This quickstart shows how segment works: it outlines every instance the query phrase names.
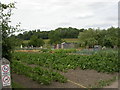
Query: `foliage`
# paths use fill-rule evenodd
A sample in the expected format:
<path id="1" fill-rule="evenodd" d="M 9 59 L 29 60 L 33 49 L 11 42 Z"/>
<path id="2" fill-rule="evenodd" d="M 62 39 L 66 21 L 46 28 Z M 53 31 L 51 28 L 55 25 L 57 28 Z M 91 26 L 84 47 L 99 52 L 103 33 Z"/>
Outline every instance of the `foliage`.
<path id="1" fill-rule="evenodd" d="M 118 36 L 119 36 L 118 34 L 119 28 L 111 27 L 107 29 L 103 29 L 103 30 L 98 28 L 98 29 L 89 28 L 87 29 L 78 29 L 70 27 L 68 28 L 58 28 L 54 30 L 48 31 L 41 31 L 38 29 L 39 30 L 27 31 L 29 32 L 25 31 L 23 34 L 19 34 L 19 35 L 15 37 L 23 40 L 30 40 L 30 38 L 34 35 L 38 37 L 39 38 L 45 39 L 49 39 L 51 41 L 48 43 L 53 44 L 55 44 L 63 42 L 63 40 L 66 41 L 66 38 L 70 38 L 68 39 L 72 38 L 74 39 L 78 37 L 80 42 L 80 46 L 85 47 L 86 47 L 86 46 L 91 48 L 95 45 L 97 44 L 98 45 L 109 47 L 117 47 L 119 43 L 118 40 L 119 39 Z"/>
<path id="2" fill-rule="evenodd" d="M 60 37 L 63 38 L 77 38 L 77 37 L 79 33 L 79 32 L 83 32 L 85 30 L 83 29 L 79 29 L 70 27 L 68 28 L 59 28 L 55 29 L 55 32 L 60 34 Z"/>
<path id="3" fill-rule="evenodd" d="M 30 38 L 29 45 L 35 47 L 39 47 L 44 45 L 44 41 L 40 38 L 40 39 L 36 36 L 34 35 Z"/>
<path id="4" fill-rule="evenodd" d="M 48 53 L 52 51 L 51 49 L 42 49 L 38 52 Z"/>
<path id="5" fill-rule="evenodd" d="M 51 51 L 55 52 L 53 53 L 75 53 L 76 51 L 76 49 L 56 49 Z"/>
<path id="6" fill-rule="evenodd" d="M 98 50 L 88 49 L 84 49 L 78 50 L 77 49 L 76 54 L 87 55 L 93 55 L 97 54 L 98 55 L 102 55 L 104 57 L 108 52 L 108 55 L 112 56 L 117 55 L 118 51 L 116 49 L 112 49 L 108 48 L 109 49 L 102 50 Z"/>
<path id="7" fill-rule="evenodd" d="M 15 7 L 14 3 L 6 4 L 2 4 L 0 1 L 0 9 L 1 15 L 1 19 L 0 24 L 1 22 L 0 27 L 2 28 L 0 32 L 1 32 L 2 40 L 2 57 L 4 57 L 8 59 L 9 61 L 11 58 L 11 52 L 13 48 L 11 43 L 9 39 L 9 35 L 13 32 L 14 32 L 15 28 L 14 28 L 11 26 L 10 25 L 11 20 L 10 22 L 11 12 L 11 11 L 14 7 L 15 9 Z"/>
<path id="8" fill-rule="evenodd" d="M 95 40 L 96 35 L 94 30 L 90 28 L 90 29 L 84 31 L 79 34 L 80 44 L 81 42 L 82 46 L 86 46 L 93 47 L 93 45 L 97 44 L 96 38 Z"/>
<path id="9" fill-rule="evenodd" d="M 102 88 L 106 86 L 108 86 L 114 82 L 114 81 L 118 80 L 118 77 L 114 76 L 114 77 L 108 80 L 101 80 L 94 86 L 90 86 L 90 88 Z"/>
<path id="10" fill-rule="evenodd" d="M 109 47 L 119 46 L 118 45 L 118 34 L 119 28 L 116 28 L 113 27 L 109 28 L 106 30 L 105 30 L 95 29 L 97 30 L 89 28 L 88 30 L 84 30 L 82 33 L 81 31 L 78 37 L 80 41 L 82 47 L 83 46 L 87 46 L 92 47 L 97 44 L 98 45 Z"/>
<path id="11" fill-rule="evenodd" d="M 92 55 L 97 52 L 97 51 L 85 49 L 81 50 L 80 50 L 76 52 L 76 54 L 85 55 Z"/>
<path id="12" fill-rule="evenodd" d="M 49 43 L 52 44 L 57 44 L 62 43 L 62 38 L 61 40 L 60 34 L 53 31 L 51 31 L 49 35 L 49 39 L 50 39 Z"/>
<path id="13" fill-rule="evenodd" d="M 46 70 L 36 66 L 36 67 L 33 68 L 29 66 L 22 64 L 22 63 L 15 60 L 13 61 L 11 67 L 12 65 L 12 71 L 18 74 L 24 75 L 31 78 L 32 79 L 36 81 L 41 84 L 47 85 L 51 83 L 53 81 L 57 81 L 63 83 L 67 81 L 67 79 L 63 76 L 60 74 L 56 72 Z"/>
<path id="14" fill-rule="evenodd" d="M 19 46 L 20 47 L 22 45 L 23 41 L 17 38 L 13 35 L 14 36 L 9 37 L 9 39 L 13 47 L 15 47 Z"/>
<path id="15" fill-rule="evenodd" d="M 63 53 L 31 53 L 15 52 L 14 55 L 14 59 L 16 60 L 20 60 L 22 62 L 31 64 L 35 64 L 40 66 L 49 68 L 61 71 L 66 71 L 68 69 L 74 69 L 78 67 L 80 67 L 82 69 L 93 69 L 99 72 L 105 72 L 110 73 L 119 72 L 120 70 L 120 68 L 118 68 L 119 63 L 118 62 L 118 53 L 116 52 L 109 52 L 111 53 L 105 52 L 97 53 L 93 55 L 88 56 L 78 55 L 71 55 Z"/>
<path id="16" fill-rule="evenodd" d="M 26 30 L 23 34 L 18 34 L 17 38 L 24 40 L 30 40 L 31 36 L 34 35 L 39 37 L 37 38 L 48 39 L 49 38 L 49 34 L 53 31 L 40 31 L 40 29 L 36 29 L 38 30 L 32 30 L 27 32 Z M 77 38 L 77 37 L 80 31 L 81 32 L 85 29 L 78 29 L 70 27 L 68 28 L 58 28 L 54 30 L 56 32 L 54 33 L 59 33 L 61 38 Z"/>
<path id="17" fill-rule="evenodd" d="M 52 49 L 54 50 L 50 49 L 41 49 L 40 52 L 49 53 L 75 53 L 76 51 L 76 49 Z"/>
<path id="18" fill-rule="evenodd" d="M 26 88 L 20 84 L 19 84 L 16 82 L 12 81 L 12 88 Z"/>

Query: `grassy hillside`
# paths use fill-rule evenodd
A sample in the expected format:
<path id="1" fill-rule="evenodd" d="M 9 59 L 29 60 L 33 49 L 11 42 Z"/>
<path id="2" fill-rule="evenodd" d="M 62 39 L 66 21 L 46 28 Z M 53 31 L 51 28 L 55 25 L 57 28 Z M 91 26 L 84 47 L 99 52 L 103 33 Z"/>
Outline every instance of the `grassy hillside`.
<path id="1" fill-rule="evenodd" d="M 65 40 L 67 42 L 79 42 L 79 39 L 77 38 L 71 38 L 69 39 L 62 39 Z"/>
<path id="2" fill-rule="evenodd" d="M 73 43 L 71 42 L 79 42 L 79 39 L 77 38 L 69 38 L 67 39 L 61 39 L 64 41 Z M 49 39 L 44 39 L 44 42 L 47 43 L 48 43 Z M 24 40 L 23 43 L 28 43 L 30 41 L 28 40 Z"/>
<path id="3" fill-rule="evenodd" d="M 79 39 L 77 38 L 68 38 L 66 39 L 61 39 L 64 41 L 73 43 L 71 42 L 79 42 Z M 50 39 L 44 39 L 44 41 L 46 44 L 49 40 Z"/>

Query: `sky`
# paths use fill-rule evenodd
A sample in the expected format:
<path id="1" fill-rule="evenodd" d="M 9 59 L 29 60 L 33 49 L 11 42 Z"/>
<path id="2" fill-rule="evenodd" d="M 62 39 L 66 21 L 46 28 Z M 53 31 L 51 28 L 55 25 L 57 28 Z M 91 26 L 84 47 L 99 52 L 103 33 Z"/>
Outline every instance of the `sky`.
<path id="1" fill-rule="evenodd" d="M 53 30 L 59 27 L 72 27 L 80 29 L 81 28 L 99 28 L 104 29 L 108 28 L 112 26 L 117 27 L 118 25 L 118 1 L 120 0 L 1 0 L 2 3 L 17 2 L 16 4 L 16 8 L 18 9 L 14 9 L 13 12 L 14 13 L 11 18 L 12 23 L 10 23 L 14 26 L 18 23 L 20 22 L 21 24 L 20 28 L 23 29 L 30 30 L 39 29 L 42 31 L 46 31 Z"/>

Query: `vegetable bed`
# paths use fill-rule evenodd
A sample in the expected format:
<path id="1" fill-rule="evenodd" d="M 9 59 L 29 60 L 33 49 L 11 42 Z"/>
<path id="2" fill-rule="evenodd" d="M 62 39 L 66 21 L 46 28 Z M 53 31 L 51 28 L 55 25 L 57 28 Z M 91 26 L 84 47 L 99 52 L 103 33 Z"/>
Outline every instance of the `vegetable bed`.
<path id="1" fill-rule="evenodd" d="M 57 72 L 50 71 L 41 69 L 40 67 L 36 67 L 32 68 L 33 67 L 27 66 L 25 65 L 20 62 L 14 60 L 14 62 L 12 62 L 12 71 L 18 74 L 24 75 L 32 79 L 33 80 L 37 81 L 38 83 L 47 85 L 51 83 L 53 81 L 61 82 L 62 83 L 67 82 L 67 79 L 63 76 Z"/>
<path id="2" fill-rule="evenodd" d="M 105 52 L 100 53 L 102 52 L 100 52 L 93 55 L 88 56 L 76 55 L 70 55 L 63 53 L 33 53 L 19 52 L 15 52 L 13 56 L 13 60 L 17 60 L 28 64 L 35 64 L 40 66 L 49 68 L 54 69 L 60 71 L 67 71 L 69 69 L 76 69 L 78 67 L 82 69 L 93 69 L 99 72 L 103 72 L 110 73 L 119 72 L 120 70 L 120 68 L 118 68 L 119 64 L 118 59 L 118 53 L 114 52 L 113 53 Z"/>

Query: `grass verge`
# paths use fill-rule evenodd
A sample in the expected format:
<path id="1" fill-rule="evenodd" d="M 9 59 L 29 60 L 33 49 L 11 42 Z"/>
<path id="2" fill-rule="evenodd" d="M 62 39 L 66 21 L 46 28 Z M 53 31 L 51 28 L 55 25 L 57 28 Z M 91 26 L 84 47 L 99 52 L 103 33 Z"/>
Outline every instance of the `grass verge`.
<path id="1" fill-rule="evenodd" d="M 26 88 L 24 86 L 19 84 L 16 82 L 12 81 L 12 88 Z"/>
<path id="2" fill-rule="evenodd" d="M 114 77 L 108 80 L 103 80 L 97 81 L 99 82 L 95 85 L 89 87 L 91 88 L 105 88 L 103 87 L 111 85 L 114 81 L 118 80 L 118 76 L 114 76 Z"/>

